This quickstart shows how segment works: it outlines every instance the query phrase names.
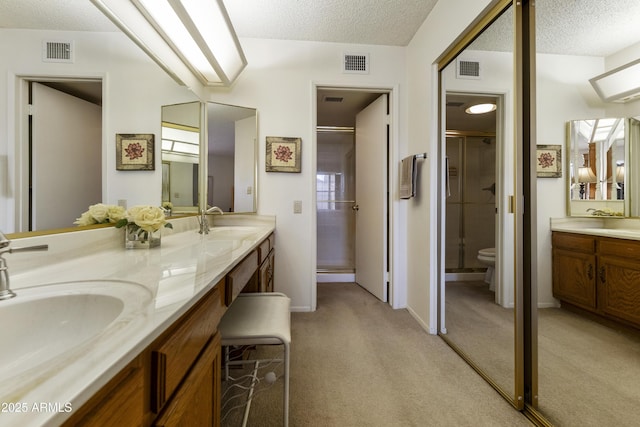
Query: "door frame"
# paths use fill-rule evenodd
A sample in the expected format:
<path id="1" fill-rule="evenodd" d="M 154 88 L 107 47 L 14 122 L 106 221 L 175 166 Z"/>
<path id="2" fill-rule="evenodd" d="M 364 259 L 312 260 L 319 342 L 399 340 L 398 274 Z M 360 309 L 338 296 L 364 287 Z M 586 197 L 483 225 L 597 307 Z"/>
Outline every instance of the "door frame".
<path id="1" fill-rule="evenodd" d="M 310 288 L 311 311 L 315 311 L 317 307 L 317 214 L 316 210 L 317 200 L 316 196 L 317 152 L 317 138 L 316 134 L 317 122 L 317 96 L 318 90 L 325 89 L 352 91 L 362 91 L 388 94 L 389 110 L 389 148 L 387 154 L 388 176 L 388 194 L 387 201 L 388 223 L 388 242 L 387 246 L 389 275 L 388 304 L 395 308 L 406 308 L 406 269 L 399 265 L 400 261 L 407 257 L 395 256 L 400 253 L 400 242 L 406 240 L 406 232 L 402 231 L 400 226 L 401 208 L 397 194 L 400 156 L 399 152 L 400 130 L 398 125 L 399 109 L 399 85 L 378 86 L 316 82 L 311 83 L 312 138 L 311 149 L 313 153 L 311 184 L 312 188 L 311 195 L 312 210 L 310 235 L 312 236 L 311 247 L 312 254 L 311 269 L 312 284 Z"/>

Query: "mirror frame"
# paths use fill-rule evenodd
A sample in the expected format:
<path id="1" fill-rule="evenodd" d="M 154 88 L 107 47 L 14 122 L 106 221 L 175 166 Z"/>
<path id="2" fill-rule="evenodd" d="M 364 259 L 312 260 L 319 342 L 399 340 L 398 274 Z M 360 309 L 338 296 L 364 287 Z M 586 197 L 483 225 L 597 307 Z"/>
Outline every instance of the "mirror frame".
<path id="1" fill-rule="evenodd" d="M 619 200 L 572 199 L 573 171 L 571 164 L 574 157 L 572 135 L 573 127 L 573 123 L 586 120 L 597 120 L 593 118 L 589 119 L 583 119 L 573 120 L 566 123 L 565 147 L 566 153 L 565 158 L 566 182 L 565 186 L 566 204 L 566 213 L 567 217 L 598 218 L 615 218 L 620 219 L 630 217 L 630 205 L 631 193 L 633 186 L 629 185 L 629 167 L 625 167 L 624 177 L 625 195 L 623 199 Z M 630 124 L 630 120 L 625 118 L 620 118 L 624 123 L 624 160 L 625 166 L 631 163 L 631 158 Z M 622 207 L 622 215 L 607 215 L 587 214 L 587 209 L 594 209 L 594 212 L 605 210 L 606 211 L 619 212 Z M 579 210 L 577 206 L 583 206 Z M 613 119 L 610 117 L 605 117 L 608 119 Z M 599 118 L 601 120 L 605 118 Z"/>
<path id="2" fill-rule="evenodd" d="M 238 212 L 234 211 L 230 212 L 225 211 L 225 214 L 255 214 L 258 210 L 258 200 L 257 195 L 258 183 L 258 110 L 253 107 L 248 107 L 211 101 L 203 102 L 195 101 L 181 104 L 199 104 L 199 116 L 200 129 L 199 140 L 200 148 L 198 161 L 199 165 L 198 184 L 199 188 L 197 212 L 199 212 L 204 208 L 208 208 L 207 197 L 209 190 L 208 186 L 209 156 L 209 112 L 208 105 L 213 104 L 219 106 L 244 109 L 249 110 L 253 110 L 255 119 L 255 133 L 253 145 L 253 166 L 251 171 L 253 175 L 252 184 L 252 198 L 253 210 Z M 177 214 L 190 215 L 194 212 L 182 212 L 178 209 Z M 173 105 L 181 105 L 179 104 L 162 105 L 160 109 Z"/>

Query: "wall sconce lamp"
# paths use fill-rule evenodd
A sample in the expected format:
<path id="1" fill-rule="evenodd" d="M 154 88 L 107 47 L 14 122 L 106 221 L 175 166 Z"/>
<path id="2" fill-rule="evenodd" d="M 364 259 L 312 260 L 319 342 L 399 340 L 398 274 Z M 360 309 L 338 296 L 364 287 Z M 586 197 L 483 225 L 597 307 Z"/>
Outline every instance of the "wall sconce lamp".
<path id="1" fill-rule="evenodd" d="M 592 86 L 603 101 L 608 102 L 613 102 L 624 103 L 640 95 L 640 59 L 634 61 L 606 72 L 589 80 Z"/>
<path id="2" fill-rule="evenodd" d="M 247 62 L 222 0 L 90 0 L 97 7 L 169 74 L 180 84 L 191 87 L 193 77 L 204 86 L 230 86 L 245 67 Z"/>

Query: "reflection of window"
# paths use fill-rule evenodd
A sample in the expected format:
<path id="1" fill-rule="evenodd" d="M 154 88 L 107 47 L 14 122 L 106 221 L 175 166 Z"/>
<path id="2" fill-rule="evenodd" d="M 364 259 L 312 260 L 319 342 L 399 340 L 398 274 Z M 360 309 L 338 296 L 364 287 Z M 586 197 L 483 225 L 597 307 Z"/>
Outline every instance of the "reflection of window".
<path id="1" fill-rule="evenodd" d="M 162 150 L 164 153 L 198 157 L 199 153 L 199 129 L 192 130 L 185 127 L 164 123 L 163 122 L 162 133 Z"/>
<path id="2" fill-rule="evenodd" d="M 320 210 L 335 210 L 336 208 L 335 200 L 339 200 L 342 196 L 342 173 L 317 173 L 317 208 Z"/>

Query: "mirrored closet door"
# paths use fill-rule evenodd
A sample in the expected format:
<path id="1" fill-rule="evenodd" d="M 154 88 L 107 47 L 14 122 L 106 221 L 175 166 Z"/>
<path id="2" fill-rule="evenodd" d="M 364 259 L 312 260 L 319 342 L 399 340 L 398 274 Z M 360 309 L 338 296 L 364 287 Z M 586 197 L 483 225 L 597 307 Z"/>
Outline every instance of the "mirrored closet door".
<path id="1" fill-rule="evenodd" d="M 443 206 L 444 253 L 441 261 L 444 265 L 444 274 L 440 283 L 441 307 L 440 336 L 517 408 L 523 408 L 522 379 L 518 372 L 522 365 L 516 361 L 519 356 L 516 317 L 514 262 L 514 219 L 503 200 L 514 193 L 514 114 L 512 100 L 514 92 L 514 14 L 508 2 L 502 2 L 502 6 L 496 7 L 477 36 L 443 66 L 440 72 L 442 107 L 445 125 L 441 159 L 446 185 L 441 202 Z"/>

